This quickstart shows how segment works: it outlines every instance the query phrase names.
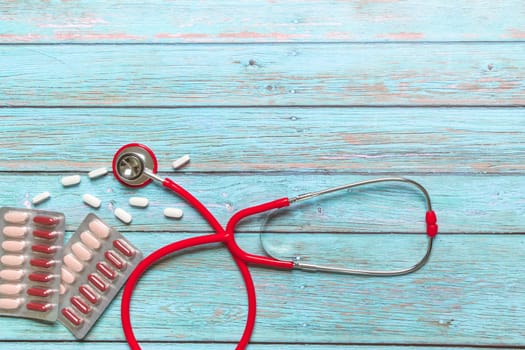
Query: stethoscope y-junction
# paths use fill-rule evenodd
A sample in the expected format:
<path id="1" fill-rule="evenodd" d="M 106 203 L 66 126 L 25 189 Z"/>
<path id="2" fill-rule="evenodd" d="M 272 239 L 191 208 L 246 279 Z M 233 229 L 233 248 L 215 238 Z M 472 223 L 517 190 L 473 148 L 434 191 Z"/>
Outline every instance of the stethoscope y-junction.
<path id="1" fill-rule="evenodd" d="M 114 156 L 112 165 L 114 174 L 118 181 L 129 187 L 141 187 L 153 181 L 158 182 L 182 198 L 190 205 L 207 221 L 215 233 L 185 239 L 167 245 L 155 251 L 142 260 L 130 276 L 123 293 L 121 309 L 121 314 L 123 329 L 128 343 L 132 349 L 141 349 L 133 332 L 130 317 L 130 304 L 133 290 L 140 278 L 150 266 L 165 256 L 187 248 L 214 243 L 223 243 L 230 252 L 242 275 L 246 288 L 248 299 L 248 314 L 245 329 L 236 349 L 241 350 L 245 348 L 249 342 L 254 327 L 256 314 L 256 297 L 254 285 L 249 269 L 248 264 L 288 270 L 296 269 L 358 275 L 377 276 L 395 276 L 407 274 L 416 271 L 426 264 L 431 253 L 433 240 L 438 230 L 435 213 L 432 209 L 430 197 L 426 189 L 419 183 L 410 179 L 399 177 L 388 177 L 369 180 L 348 184 L 308 193 L 289 198 L 285 197 L 240 210 L 233 215 L 224 228 L 205 206 L 190 193 L 178 184 L 167 178 L 162 178 L 156 175 L 158 167 L 155 155 L 148 147 L 137 143 L 131 143 L 120 148 Z M 249 216 L 284 207 L 327 194 L 356 187 L 387 182 L 396 182 L 411 185 L 421 192 L 425 199 L 426 205 L 426 229 L 428 241 L 425 253 L 421 259 L 413 266 L 397 270 L 369 270 L 338 268 L 304 263 L 299 261 L 286 261 L 266 256 L 251 254 L 240 248 L 235 239 L 235 227 L 243 219 Z"/>

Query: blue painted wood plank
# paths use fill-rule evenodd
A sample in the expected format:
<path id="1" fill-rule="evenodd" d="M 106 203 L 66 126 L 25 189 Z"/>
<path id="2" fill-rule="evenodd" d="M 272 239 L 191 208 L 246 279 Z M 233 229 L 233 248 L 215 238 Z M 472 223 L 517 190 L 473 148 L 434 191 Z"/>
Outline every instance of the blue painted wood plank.
<path id="1" fill-rule="evenodd" d="M 0 89 L 0 106 L 251 106 L 300 105 L 389 106 L 393 105 L 416 106 L 464 105 L 525 106 L 522 58 L 525 54 L 525 45 L 518 43 L 497 44 L 491 43 L 459 43 L 454 45 L 436 44 L 322 44 L 242 45 L 111 45 L 98 47 L 49 45 L 39 46 L 0 46 L 0 64 L 3 83 Z"/>
<path id="2" fill-rule="evenodd" d="M 50 191 L 53 198 L 37 207 L 43 209 L 63 211 L 67 213 L 67 229 L 74 229 L 91 209 L 81 202 L 83 193 L 90 193 L 101 198 L 103 205 L 97 212 L 104 219 L 123 230 L 178 232 L 208 232 L 209 225 L 179 198 L 153 184 L 146 188 L 137 190 L 126 188 L 110 176 L 91 182 L 85 176 L 80 186 L 64 189 L 60 183 L 60 174 L 35 175 L 19 174 L 1 174 L 0 178 L 2 185 L 2 206 L 28 207 L 33 196 L 44 191 Z M 377 186 L 313 200 L 309 203 L 295 206 L 287 214 L 272 222 L 269 230 L 273 232 L 343 232 L 404 232 L 415 233 L 424 231 L 424 200 L 418 192 L 408 186 Z M 523 215 L 525 208 L 522 189 L 525 183 L 525 177 L 521 176 L 410 176 L 426 186 L 430 192 L 442 233 L 520 233 L 524 232 Z M 304 193 L 371 178 L 376 176 L 334 175 L 258 175 L 254 174 L 216 175 L 187 175 L 165 174 L 173 178 L 203 201 L 224 225 L 234 212 L 243 208 L 286 196 L 292 197 Z M 112 210 L 117 206 L 125 207 L 134 217 L 133 224 L 128 228 L 113 217 Z M 242 232 L 259 233 L 265 215 L 239 223 L 238 229 Z M 163 218 L 162 209 L 174 206 L 184 209 L 184 220 L 176 221 Z M 129 207 L 127 200 L 134 195 L 147 196 L 150 200 L 150 206 L 145 210 Z"/>
<path id="3" fill-rule="evenodd" d="M 103 1 L 52 2 L 39 1 L 7 2 L 0 4 L 0 42 L 177 42 L 231 42 L 378 41 L 466 41 L 470 40 L 489 41 L 501 41 L 524 40 L 525 34 L 522 18 L 525 14 L 525 5 L 520 1 L 465 0 L 452 2 L 412 0 L 406 1 L 337 1 L 323 0 L 307 1 L 295 0 L 277 3 L 263 0 L 248 0 L 198 1 L 162 1 L 158 0 L 138 3 L 130 1 L 120 1 L 109 6 Z"/>
<path id="4" fill-rule="evenodd" d="M 277 271 L 251 267 L 258 294 L 258 317 L 253 342 L 268 342 L 341 344 L 420 344 L 502 346 L 525 346 L 524 324 L 525 302 L 522 285 L 525 281 L 522 267 L 515 262 L 525 259 L 525 241 L 522 234 L 497 237 L 490 235 L 443 235 L 438 238 L 431 260 L 425 268 L 411 275 L 393 278 L 371 278 L 313 273 Z M 245 296 L 240 276 L 228 253 L 223 249 L 207 249 L 163 261 L 142 279 L 134 295 L 132 306 L 133 323 L 140 340 L 179 342 L 192 341 L 215 342 L 235 342 L 242 331 L 246 309 Z M 20 319 L 0 318 L 1 340 L 74 340 L 67 330 L 59 325 L 48 325 Z M 112 304 L 88 337 L 89 341 L 119 341 L 123 339 L 119 316 L 119 301 Z M 147 253 L 160 245 L 189 236 L 185 234 L 148 234 L 141 232 L 132 233 L 127 236 Z M 363 235 L 353 242 L 356 249 L 366 250 L 374 240 L 370 235 Z M 258 252 L 258 243 L 242 235 L 243 246 L 253 252 Z M 378 247 L 385 255 L 393 246 L 388 239 Z M 311 245 L 318 241 L 313 235 L 306 235 L 302 238 Z M 416 251 L 408 247 L 407 254 L 412 256 Z M 346 258 L 342 250 L 338 258 Z"/>
<path id="5" fill-rule="evenodd" d="M 0 129 L 2 133 L 0 171 L 88 171 L 103 165 L 109 165 L 114 151 L 123 144 L 133 141 L 144 142 L 156 152 L 162 171 L 171 171 L 171 161 L 184 154 L 191 154 L 192 162 L 178 172 L 209 172 L 318 172 L 368 174 L 373 173 L 398 174 L 424 173 L 504 174 L 522 174 L 525 168 L 521 155 L 525 153 L 525 127 L 523 110 L 510 108 L 269 108 L 110 109 L 99 108 L 91 109 L 0 109 Z"/>

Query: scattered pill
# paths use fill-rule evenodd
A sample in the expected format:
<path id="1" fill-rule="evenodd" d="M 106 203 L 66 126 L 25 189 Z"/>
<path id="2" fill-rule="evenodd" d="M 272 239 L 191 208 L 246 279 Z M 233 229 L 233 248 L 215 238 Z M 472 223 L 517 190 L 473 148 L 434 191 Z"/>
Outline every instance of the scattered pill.
<path id="1" fill-rule="evenodd" d="M 73 324 L 73 325 L 79 327 L 82 323 L 84 321 L 71 310 L 67 308 L 63 308 L 61 311 L 62 315 Z"/>
<path id="2" fill-rule="evenodd" d="M 149 201 L 147 198 L 143 197 L 133 197 L 129 198 L 129 205 L 136 207 L 144 208 L 148 206 L 149 205 Z"/>
<path id="3" fill-rule="evenodd" d="M 69 176 L 65 176 L 61 178 L 61 184 L 65 187 L 73 186 L 78 184 L 81 182 L 81 178 L 80 175 L 73 175 Z"/>
<path id="4" fill-rule="evenodd" d="M 64 256 L 63 261 L 67 267 L 76 272 L 80 272 L 82 271 L 84 267 L 82 263 L 72 254 L 66 254 L 68 255 Z"/>
<path id="5" fill-rule="evenodd" d="M 15 238 L 21 238 L 25 236 L 27 232 L 27 228 L 22 226 L 5 226 L 3 229 L 3 234 L 8 237 Z"/>
<path id="6" fill-rule="evenodd" d="M 24 262 L 24 256 L 22 255 L 3 255 L 0 259 L 0 261 L 3 265 L 11 267 L 21 266 Z"/>
<path id="7" fill-rule="evenodd" d="M 80 242 L 77 242 L 73 244 L 71 248 L 73 252 L 79 259 L 83 261 L 87 261 L 91 260 L 92 256 L 92 254 L 89 249 Z"/>
<path id="8" fill-rule="evenodd" d="M 108 172 L 107 168 L 103 167 L 102 168 L 98 168 L 89 172 L 87 176 L 91 179 L 93 179 L 106 175 Z"/>
<path id="9" fill-rule="evenodd" d="M 51 196 L 49 192 L 43 192 L 33 197 L 32 202 L 35 205 L 39 204 L 43 202 L 49 198 Z"/>
<path id="10" fill-rule="evenodd" d="M 114 212 L 115 217 L 116 217 L 121 221 L 126 224 L 127 224 L 131 223 L 132 219 L 132 218 L 131 214 L 130 214 L 123 209 L 121 208 L 116 208 Z"/>
<path id="11" fill-rule="evenodd" d="M 101 205 L 101 200 L 98 198 L 90 194 L 84 194 L 82 198 L 83 198 L 84 203 L 94 208 L 99 208 Z"/>
<path id="12" fill-rule="evenodd" d="M 0 287 L 0 294 L 7 295 L 19 295 L 25 286 L 22 284 L 1 284 Z"/>
<path id="13" fill-rule="evenodd" d="M 183 216 L 183 212 L 181 209 L 177 208 L 165 208 L 163 213 L 165 217 L 179 219 Z"/>
<path id="14" fill-rule="evenodd" d="M 61 277 L 62 281 L 68 284 L 73 284 L 75 281 L 75 275 L 67 269 L 63 267 L 62 266 L 61 273 Z"/>
<path id="15" fill-rule="evenodd" d="M 110 228 L 100 221 L 100 220 L 96 219 L 90 222 L 88 226 L 91 232 L 92 232 L 97 236 L 100 238 L 106 238 L 108 237 L 110 232 Z"/>
<path id="16" fill-rule="evenodd" d="M 9 310 L 17 309 L 21 304 L 23 299 L 16 299 L 4 298 L 0 298 L 0 309 Z"/>
<path id="17" fill-rule="evenodd" d="M 94 250 L 98 250 L 100 248 L 101 244 L 99 240 L 88 231 L 83 231 L 85 232 L 81 233 L 80 238 L 83 243 L 90 248 Z"/>
<path id="18" fill-rule="evenodd" d="M 14 270 L 6 269 L 0 271 L 0 279 L 6 280 L 9 281 L 19 281 L 23 276 L 23 270 Z"/>
<path id="19" fill-rule="evenodd" d="M 176 169 L 180 168 L 190 161 L 190 156 L 187 154 L 183 156 L 174 161 L 173 160 L 172 166 L 175 170 Z"/>
<path id="20" fill-rule="evenodd" d="M 22 224 L 26 222 L 29 216 L 28 212 L 14 211 L 13 210 L 6 212 L 4 215 L 4 220 L 9 223 L 16 224 Z"/>
<path id="21" fill-rule="evenodd" d="M 22 252 L 25 247 L 26 243 L 23 241 L 5 241 L 3 242 L 2 242 L 1 246 L 4 251 L 13 252 Z"/>
<path id="22" fill-rule="evenodd" d="M 43 297 L 49 297 L 53 292 L 53 290 L 48 288 L 34 287 L 27 289 L 27 294 L 32 296 Z"/>
<path id="23" fill-rule="evenodd" d="M 44 239 L 49 240 L 53 240 L 58 236 L 58 232 L 54 231 L 49 231 L 36 229 L 32 231 L 33 235 L 33 236 Z"/>

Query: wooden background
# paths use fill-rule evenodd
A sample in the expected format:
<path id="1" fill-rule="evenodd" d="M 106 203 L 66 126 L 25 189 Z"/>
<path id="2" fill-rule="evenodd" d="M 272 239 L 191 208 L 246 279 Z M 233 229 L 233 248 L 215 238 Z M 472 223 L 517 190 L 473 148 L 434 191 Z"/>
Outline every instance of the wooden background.
<path id="1" fill-rule="evenodd" d="M 359 350 L 505 348 L 525 348 L 525 118 L 525 3 L 521 1 L 360 0 L 218 1 L 25 1 L 0 2 L 0 174 L 3 206 L 27 207 L 33 195 L 46 190 L 54 197 L 38 208 L 65 211 L 70 234 L 90 210 L 80 201 L 83 193 L 97 194 L 105 203 L 95 213 L 117 227 L 146 254 L 169 242 L 209 232 L 208 225 L 178 198 L 154 185 L 137 191 L 121 187 L 111 176 L 91 182 L 85 175 L 79 187 L 63 189 L 58 181 L 62 175 L 81 173 L 109 164 L 115 150 L 126 142 L 138 141 L 149 145 L 158 154 L 162 175 L 172 177 L 204 201 L 224 224 L 237 209 L 271 199 L 379 176 L 408 176 L 427 186 L 432 196 L 441 231 L 429 264 L 417 273 L 397 278 L 371 278 L 251 268 L 258 293 L 258 318 L 250 349 L 355 349 Z M 402 266 L 414 261 L 423 251 L 423 199 L 404 186 L 379 186 L 330 197 L 301 206 L 272 221 L 264 238 L 271 248 L 282 254 L 299 254 L 311 262 L 327 262 L 352 267 Z M 143 278 L 133 299 L 132 314 L 137 336 L 147 349 L 233 349 L 244 328 L 246 305 L 243 283 L 227 252 L 219 246 L 167 259 Z M 0 318 L 0 349 L 126 349 L 119 318 L 120 296 L 83 342 L 77 342 L 64 327 L 22 319 Z M 245 250 L 261 252 L 258 235 L 263 217 L 241 223 L 238 238 Z M 122 206 L 135 216 L 132 225 L 122 225 L 111 215 L 114 206 Z M 132 194 L 147 196 L 152 203 L 147 210 L 129 209 L 127 200 Z M 175 205 L 186 210 L 182 221 L 163 219 L 162 208 Z M 177 173 L 170 168 L 170 161 L 189 152 L 192 164 Z"/>

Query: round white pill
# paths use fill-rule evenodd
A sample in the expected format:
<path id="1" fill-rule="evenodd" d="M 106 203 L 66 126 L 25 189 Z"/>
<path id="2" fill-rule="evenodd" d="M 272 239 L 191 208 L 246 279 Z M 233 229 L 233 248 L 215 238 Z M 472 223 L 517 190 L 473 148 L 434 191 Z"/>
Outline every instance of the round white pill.
<path id="1" fill-rule="evenodd" d="M 101 200 L 98 198 L 90 194 L 84 194 L 82 198 L 84 202 L 85 203 L 90 206 L 94 208 L 99 208 L 101 204 Z"/>
<path id="2" fill-rule="evenodd" d="M 103 167 L 91 171 L 88 173 L 88 177 L 91 179 L 93 179 L 106 175 L 108 172 L 107 168 Z"/>
<path id="3" fill-rule="evenodd" d="M 187 154 L 183 156 L 174 161 L 173 160 L 172 167 L 175 169 L 177 169 L 183 166 L 190 161 L 190 156 Z"/>
<path id="4" fill-rule="evenodd" d="M 33 197 L 32 202 L 35 205 L 41 203 L 49 198 L 50 198 L 50 193 L 46 191 L 47 192 L 43 192 Z"/>
<path id="5" fill-rule="evenodd" d="M 163 212 L 166 217 L 170 218 L 179 219 L 183 216 L 183 212 L 181 209 L 177 208 L 165 208 Z"/>
<path id="6" fill-rule="evenodd" d="M 70 176 L 66 176 L 61 178 L 61 184 L 65 187 L 76 185 L 80 183 L 81 179 L 80 175 L 72 175 Z"/>
<path id="7" fill-rule="evenodd" d="M 131 214 L 130 214 L 121 208 L 116 208 L 114 212 L 114 215 L 121 221 L 126 224 L 127 224 L 131 223 L 132 219 L 132 218 Z"/>
<path id="8" fill-rule="evenodd" d="M 143 208 L 147 207 L 149 205 L 149 201 L 147 198 L 143 197 L 133 197 L 129 198 L 129 203 L 131 206 Z"/>

